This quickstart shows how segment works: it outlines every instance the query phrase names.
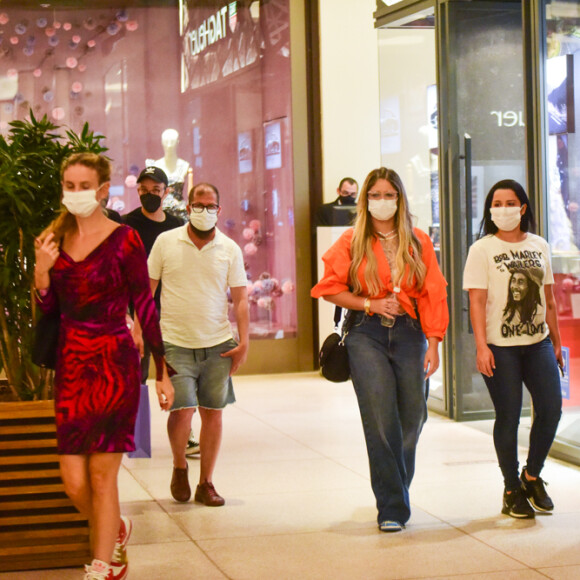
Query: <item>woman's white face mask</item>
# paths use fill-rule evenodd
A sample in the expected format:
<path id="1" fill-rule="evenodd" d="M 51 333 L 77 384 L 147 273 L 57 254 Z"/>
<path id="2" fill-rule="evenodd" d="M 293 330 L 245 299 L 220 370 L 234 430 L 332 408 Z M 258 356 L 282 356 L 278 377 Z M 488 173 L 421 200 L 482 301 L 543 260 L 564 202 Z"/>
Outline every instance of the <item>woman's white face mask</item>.
<path id="1" fill-rule="evenodd" d="M 490 207 L 491 219 L 500 231 L 512 231 L 518 227 L 519 227 L 521 220 L 521 207 Z"/>
<path id="2" fill-rule="evenodd" d="M 398 200 L 396 199 L 391 200 L 385 199 L 380 199 L 378 200 L 368 200 L 368 209 L 372 216 L 374 218 L 380 221 L 386 221 L 392 218 L 396 214 Z"/>
<path id="3" fill-rule="evenodd" d="M 88 217 L 100 206 L 100 202 L 96 199 L 96 193 L 102 186 L 97 189 L 79 191 L 69 191 L 63 190 L 63 195 L 62 202 L 69 212 L 74 215 L 80 217 Z"/>

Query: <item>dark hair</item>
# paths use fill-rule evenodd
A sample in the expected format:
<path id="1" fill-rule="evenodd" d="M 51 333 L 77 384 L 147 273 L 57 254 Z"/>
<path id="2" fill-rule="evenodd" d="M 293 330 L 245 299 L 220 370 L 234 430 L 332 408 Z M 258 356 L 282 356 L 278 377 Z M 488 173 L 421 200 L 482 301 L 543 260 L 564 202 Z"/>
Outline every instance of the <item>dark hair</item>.
<path id="1" fill-rule="evenodd" d="M 189 192 L 188 196 L 188 200 L 189 204 L 192 204 L 195 194 L 198 189 L 209 190 L 213 191 L 216 195 L 217 199 L 217 205 L 220 206 L 220 195 L 217 187 L 209 183 L 205 182 L 201 182 L 193 186 Z"/>
<path id="2" fill-rule="evenodd" d="M 498 229 L 491 219 L 491 206 L 495 192 L 499 189 L 508 189 L 513 191 L 523 207 L 524 203 L 527 206 L 525 212 L 521 219 L 520 228 L 521 232 L 535 232 L 536 225 L 529 199 L 523 187 L 517 181 L 510 179 L 505 179 L 494 184 L 487 195 L 484 206 L 484 211 L 483 218 L 480 225 L 479 237 L 486 235 L 498 233 Z"/>
<path id="3" fill-rule="evenodd" d="M 523 269 L 518 269 L 511 272 L 508 284 L 508 299 L 503 314 L 506 318 L 506 322 L 510 323 L 518 309 L 520 313 L 520 322 L 525 323 L 532 322 L 536 313 L 538 305 L 541 305 L 541 300 L 540 289 L 537 283 L 531 279 L 528 272 Z M 528 290 L 523 299 L 518 304 L 513 298 L 511 287 L 512 280 L 515 274 L 523 275 L 527 279 Z"/>
<path id="4" fill-rule="evenodd" d="M 357 185 L 357 189 L 358 188 L 358 184 L 356 180 L 350 177 L 345 177 L 340 181 L 338 189 L 340 190 L 345 182 L 349 183 L 351 185 Z"/>

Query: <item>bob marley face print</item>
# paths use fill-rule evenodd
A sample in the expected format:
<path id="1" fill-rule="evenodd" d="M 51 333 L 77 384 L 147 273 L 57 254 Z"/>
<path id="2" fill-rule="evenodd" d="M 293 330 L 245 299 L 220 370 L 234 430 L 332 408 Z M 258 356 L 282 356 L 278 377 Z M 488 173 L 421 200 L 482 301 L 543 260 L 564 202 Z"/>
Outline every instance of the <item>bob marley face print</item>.
<path id="1" fill-rule="evenodd" d="M 527 278 L 524 273 L 515 272 L 510 279 L 510 288 L 509 288 L 513 301 L 517 303 L 521 302 L 527 294 L 529 289 L 529 283 Z"/>
<path id="2" fill-rule="evenodd" d="M 544 332 L 544 327 L 541 295 L 540 290 L 542 285 L 544 273 L 542 268 L 511 268 L 508 286 L 508 293 L 506 305 L 503 312 L 502 329 L 502 334 L 506 336 L 523 333 L 531 335 Z"/>

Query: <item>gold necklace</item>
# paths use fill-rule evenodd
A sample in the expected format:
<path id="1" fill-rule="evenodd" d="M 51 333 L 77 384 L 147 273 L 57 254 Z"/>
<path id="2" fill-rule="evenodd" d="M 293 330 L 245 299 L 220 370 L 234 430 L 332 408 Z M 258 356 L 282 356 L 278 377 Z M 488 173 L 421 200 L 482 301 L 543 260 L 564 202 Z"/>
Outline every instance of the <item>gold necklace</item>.
<path id="1" fill-rule="evenodd" d="M 387 240 L 395 237 L 398 233 L 398 231 L 397 230 L 393 230 L 389 232 L 385 234 L 384 234 L 381 232 L 377 232 L 377 233 L 383 240 Z"/>

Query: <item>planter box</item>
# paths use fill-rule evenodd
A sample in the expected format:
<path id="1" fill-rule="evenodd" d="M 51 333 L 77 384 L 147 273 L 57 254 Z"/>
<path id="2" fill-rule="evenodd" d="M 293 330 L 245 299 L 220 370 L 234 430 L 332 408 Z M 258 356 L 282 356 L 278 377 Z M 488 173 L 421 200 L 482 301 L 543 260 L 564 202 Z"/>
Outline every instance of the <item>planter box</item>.
<path id="1" fill-rule="evenodd" d="M 88 522 L 76 509 L 66 495 L 59 471 L 53 401 L 36 401 L 32 402 L 12 402 L 0 403 L 0 572 L 4 571 L 79 566 L 90 562 L 90 551 Z"/>

